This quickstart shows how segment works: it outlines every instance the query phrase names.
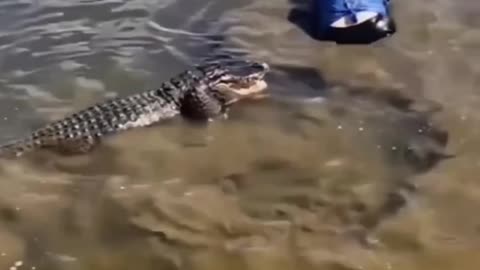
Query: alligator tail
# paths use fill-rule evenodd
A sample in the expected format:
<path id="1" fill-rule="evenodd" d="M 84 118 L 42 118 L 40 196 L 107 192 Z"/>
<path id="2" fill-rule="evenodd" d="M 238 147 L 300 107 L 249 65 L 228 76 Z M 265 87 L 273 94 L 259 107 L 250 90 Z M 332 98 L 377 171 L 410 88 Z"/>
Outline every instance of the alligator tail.
<path id="1" fill-rule="evenodd" d="M 0 157 L 4 157 L 9 158 L 18 157 L 29 151 L 33 150 L 36 146 L 35 141 L 31 138 L 30 137 L 23 139 L 14 141 L 3 145 L 0 145 Z"/>

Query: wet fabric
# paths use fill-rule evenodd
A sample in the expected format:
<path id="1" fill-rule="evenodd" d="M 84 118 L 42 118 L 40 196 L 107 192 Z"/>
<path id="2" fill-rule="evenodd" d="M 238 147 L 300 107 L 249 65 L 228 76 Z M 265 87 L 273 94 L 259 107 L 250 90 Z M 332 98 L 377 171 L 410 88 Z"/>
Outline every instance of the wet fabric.
<path id="1" fill-rule="evenodd" d="M 316 14 L 317 34 L 331 40 L 336 40 L 335 34 L 336 28 L 352 28 L 351 30 L 347 29 L 339 29 L 338 31 L 342 32 L 342 38 L 348 38 L 348 31 L 352 32 L 352 35 L 359 36 L 374 36 L 378 39 L 389 35 L 395 32 L 395 27 L 389 11 L 390 0 L 315 0 L 314 10 Z M 352 43 L 355 43 L 356 38 L 352 38 Z"/>

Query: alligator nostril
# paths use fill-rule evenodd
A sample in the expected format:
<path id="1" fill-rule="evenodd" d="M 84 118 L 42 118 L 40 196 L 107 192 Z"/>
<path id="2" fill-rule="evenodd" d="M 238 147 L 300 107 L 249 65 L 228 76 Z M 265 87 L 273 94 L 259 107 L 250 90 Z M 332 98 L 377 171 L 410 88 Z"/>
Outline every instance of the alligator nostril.
<path id="1" fill-rule="evenodd" d="M 269 71 L 270 68 L 268 64 L 266 63 L 253 63 L 252 66 L 252 68 L 257 69 L 260 71 L 264 72 Z"/>

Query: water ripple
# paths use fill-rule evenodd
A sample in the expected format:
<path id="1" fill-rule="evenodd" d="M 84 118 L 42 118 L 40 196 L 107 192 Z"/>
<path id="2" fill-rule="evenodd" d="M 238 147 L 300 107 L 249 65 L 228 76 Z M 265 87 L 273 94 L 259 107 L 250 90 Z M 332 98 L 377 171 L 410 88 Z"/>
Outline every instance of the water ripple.
<path id="1" fill-rule="evenodd" d="M 188 62 L 190 57 L 207 52 L 211 45 L 219 43 L 219 33 L 209 26 L 211 22 L 217 20 L 226 9 L 233 8 L 242 1 L 234 1 L 227 6 L 221 1 L 129 0 L 85 0 L 65 1 L 61 0 L 29 1 L 6 0 L 0 3 L 0 9 L 6 13 L 0 20 L 0 67 L 6 74 L 22 72 L 23 76 L 12 76 L 16 80 L 12 84 L 29 85 L 33 79 L 41 83 L 47 83 L 44 78 L 50 78 L 52 73 L 59 69 L 65 72 L 74 72 L 80 76 L 95 77 L 99 75 L 96 68 L 90 65 L 104 67 L 113 61 L 127 70 L 136 66 L 143 70 L 150 68 L 158 69 L 158 64 L 175 59 L 180 62 Z M 67 67 L 63 63 L 75 63 L 75 68 Z M 4 85 L 8 86 L 10 82 L 8 77 Z M 23 83 L 22 78 L 31 80 Z M 12 90 L 19 88 L 11 86 Z"/>

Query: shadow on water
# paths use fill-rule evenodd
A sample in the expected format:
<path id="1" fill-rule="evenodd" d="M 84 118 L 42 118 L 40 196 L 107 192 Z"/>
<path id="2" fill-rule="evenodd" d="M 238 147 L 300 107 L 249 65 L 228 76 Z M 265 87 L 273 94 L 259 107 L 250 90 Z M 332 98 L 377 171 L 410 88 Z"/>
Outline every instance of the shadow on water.
<path id="1" fill-rule="evenodd" d="M 319 71 L 313 68 L 276 65 L 274 66 L 276 77 L 272 76 L 271 88 L 275 90 L 285 88 L 289 81 L 301 83 L 302 87 L 286 89 L 285 92 L 297 94 L 306 103 L 312 102 L 317 103 L 324 102 L 332 108 L 332 117 L 342 117 L 356 112 L 368 119 L 372 116 L 384 119 L 389 128 L 394 129 L 405 130 L 409 136 L 405 137 L 407 144 L 404 148 L 406 152 L 388 152 L 395 155 L 403 154 L 406 161 L 418 172 L 426 172 L 444 158 L 451 157 L 442 150 L 448 143 L 448 132 L 432 123 L 434 116 L 442 111 L 442 106 L 436 103 L 417 96 L 406 95 L 402 89 L 386 88 L 379 88 L 357 85 L 350 85 L 343 82 L 327 82 Z M 414 146 L 419 144 L 426 149 L 422 150 Z M 376 115 L 380 109 L 383 115 Z M 367 106 L 375 106 L 368 109 Z M 423 143 L 414 142 L 418 141 Z"/>
<path id="2" fill-rule="evenodd" d="M 272 65 L 272 70 L 271 74 L 267 74 L 271 91 L 276 91 L 273 93 L 288 97 L 289 95 L 293 95 L 305 98 L 312 97 L 322 97 L 327 88 L 327 83 L 322 75 L 315 69 L 307 67 L 283 65 L 276 65 Z"/>
<path id="3" fill-rule="evenodd" d="M 347 86 L 341 84 L 333 86 L 334 90 L 330 93 L 334 104 L 337 97 L 342 105 L 333 105 L 333 111 L 341 117 L 349 114 L 365 115 L 366 125 L 369 121 L 376 122 L 375 125 L 383 125 L 383 129 L 375 135 L 380 142 L 385 139 L 395 149 L 385 149 L 388 158 L 395 167 L 395 162 L 404 162 L 416 173 L 424 173 L 431 169 L 439 162 L 453 156 L 446 153 L 445 147 L 448 143 L 448 132 L 432 122 L 435 114 L 441 110 L 441 106 L 424 100 L 418 100 L 404 95 L 401 91 L 393 89 L 374 89 L 367 87 Z M 363 112 L 356 110 L 356 105 L 363 109 Z M 381 110 L 381 115 L 376 115 L 378 112 L 368 110 Z M 378 108 L 367 107 L 372 105 Z"/>
<path id="4" fill-rule="evenodd" d="M 373 229 L 385 217 L 397 213 L 407 202 L 403 192 L 416 192 L 416 184 L 411 180 L 414 176 L 428 172 L 444 160 L 455 157 L 446 150 L 449 136 L 447 131 L 433 122 L 435 114 L 442 111 L 442 106 L 419 97 L 406 96 L 400 89 L 374 88 L 366 86 L 349 85 L 342 82 L 326 82 L 320 72 L 311 68 L 300 68 L 285 66 L 276 66 L 275 69 L 279 70 L 281 75 L 272 79 L 274 85 L 284 87 L 289 84 L 281 79 L 282 75 L 289 80 L 303 83 L 309 87 L 299 87 L 304 92 L 289 88 L 287 92 L 298 94 L 293 98 L 282 102 L 295 104 L 299 107 L 316 106 L 328 108 L 330 121 L 339 122 L 339 126 L 358 125 L 359 129 L 367 131 L 373 142 L 382 153 L 385 160 L 385 165 L 392 169 L 391 178 L 394 183 L 390 191 L 386 194 L 383 206 L 375 213 L 366 215 L 361 222 L 366 228 Z M 296 119 L 310 122 L 316 125 L 325 125 L 325 119 L 319 118 L 313 113 L 300 109 L 294 114 Z"/>
<path id="5" fill-rule="evenodd" d="M 441 106 L 430 101 L 405 95 L 400 89 L 377 89 L 366 86 L 355 86 L 346 84 L 342 82 L 327 82 L 319 71 L 312 68 L 275 65 L 270 84 L 275 94 L 284 97 L 289 95 L 295 97 L 289 102 L 297 100 L 301 103 L 325 103 L 331 107 L 332 117 L 348 117 L 354 114 L 360 115 L 368 121 L 376 121 L 381 120 L 386 129 L 404 131 L 401 137 L 384 132 L 379 139 L 389 139 L 385 136 L 390 136 L 396 140 L 404 140 L 396 145 L 399 151 L 387 151 L 389 160 L 403 160 L 417 173 L 426 172 L 436 165 L 439 161 L 453 156 L 443 150 L 448 143 L 448 132 L 433 124 L 431 119 L 434 115 L 442 110 Z M 295 83 L 300 85 L 291 85 Z"/>
<path id="6" fill-rule="evenodd" d="M 314 32 L 316 31 L 315 22 L 316 18 L 313 12 L 313 1 L 311 0 L 304 1 L 300 0 L 289 0 L 291 8 L 287 17 L 288 20 L 299 28 L 303 31 L 309 36 L 313 39 L 318 40 L 322 39 Z"/>
<path id="7" fill-rule="evenodd" d="M 416 193 L 415 176 L 428 172 L 444 160 L 455 157 L 446 150 L 449 136 L 447 131 L 433 121 L 435 114 L 442 110 L 440 105 L 405 96 L 402 92 L 394 89 L 373 89 L 368 87 L 346 86 L 341 84 L 333 87 L 327 102 L 331 102 L 331 113 L 340 119 L 352 118 L 358 120 L 361 129 L 369 131 L 372 138 L 376 143 L 377 148 L 381 150 L 385 159 L 385 165 L 392 169 L 392 181 L 395 183 L 390 191 L 386 193 L 385 200 L 382 206 L 372 215 L 365 215 L 361 222 L 366 228 L 374 229 L 386 217 L 393 215 L 408 203 L 406 194 Z M 351 121 L 343 121 L 351 124 Z"/>

